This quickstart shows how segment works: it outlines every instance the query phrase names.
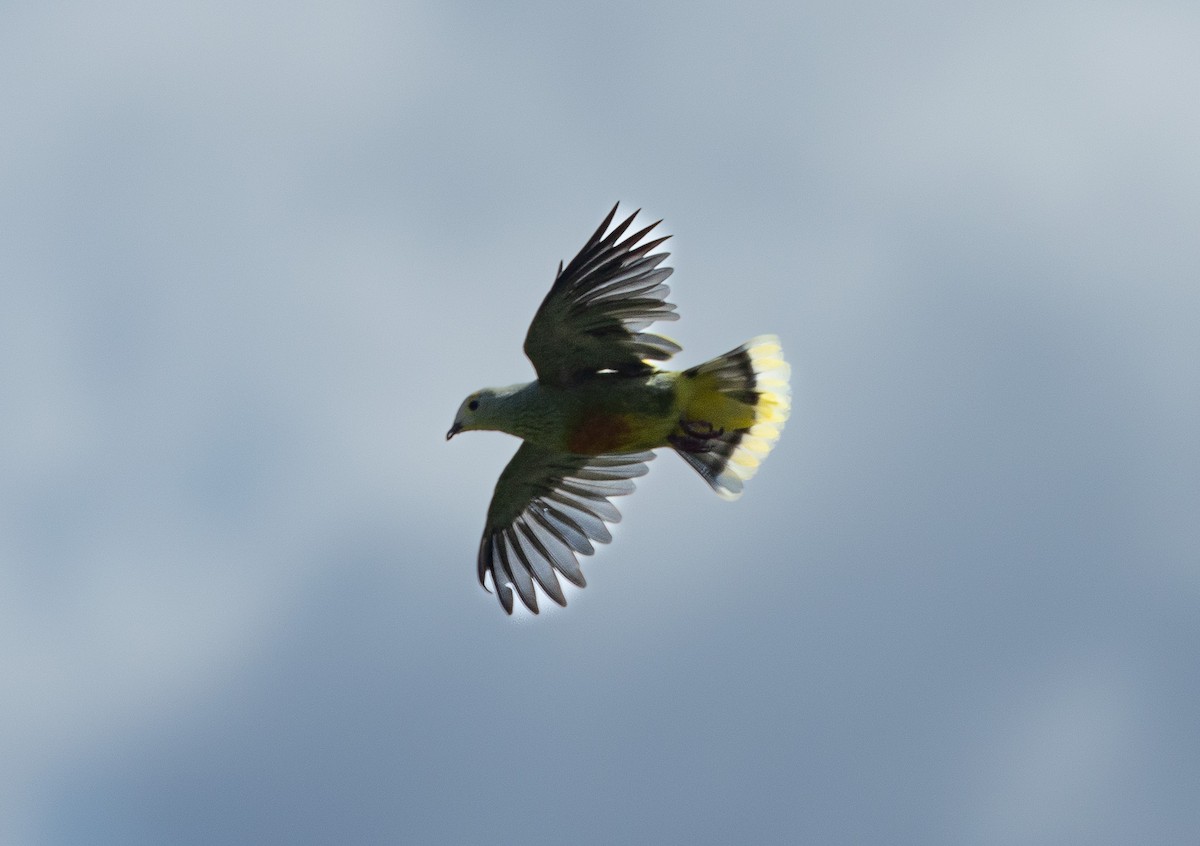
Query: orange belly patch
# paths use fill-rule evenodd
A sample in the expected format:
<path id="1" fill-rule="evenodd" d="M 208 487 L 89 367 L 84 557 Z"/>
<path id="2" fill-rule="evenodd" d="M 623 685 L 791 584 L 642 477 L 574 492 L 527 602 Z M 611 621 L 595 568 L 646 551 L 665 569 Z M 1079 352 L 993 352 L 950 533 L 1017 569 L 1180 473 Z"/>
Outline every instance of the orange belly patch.
<path id="1" fill-rule="evenodd" d="M 600 413 L 586 415 L 571 431 L 567 439 L 567 449 L 574 453 L 588 455 L 597 455 L 627 450 L 633 439 L 633 421 L 629 415 Z"/>

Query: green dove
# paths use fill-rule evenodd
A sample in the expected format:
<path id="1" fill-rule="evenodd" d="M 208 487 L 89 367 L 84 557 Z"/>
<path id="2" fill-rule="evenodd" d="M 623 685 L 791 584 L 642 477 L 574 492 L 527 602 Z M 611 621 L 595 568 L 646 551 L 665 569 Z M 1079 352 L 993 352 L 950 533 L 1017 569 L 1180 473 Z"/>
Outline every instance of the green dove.
<path id="1" fill-rule="evenodd" d="M 523 441 L 496 484 L 477 557 L 478 578 L 486 590 L 488 577 L 505 612 L 513 613 L 513 589 L 530 612 L 538 612 L 538 588 L 559 605 L 567 604 L 559 576 L 581 588 L 586 584 L 577 556 L 593 554 L 593 543 L 612 540 L 607 524 L 619 522 L 620 514 L 610 498 L 631 493 L 658 448 L 672 448 L 722 497 L 734 500 L 776 443 L 790 412 L 789 369 L 776 336 L 762 335 L 714 359 L 681 372 L 661 369 L 655 364 L 669 359 L 682 348 L 666 337 L 643 331 L 654 322 L 678 319 L 674 305 L 665 300 L 672 268 L 660 266 L 670 253 L 653 251 L 670 236 L 645 240 L 661 221 L 626 236 L 637 211 L 610 230 L 616 206 L 566 268 L 560 263 L 557 276 L 528 329 L 523 348 L 538 374 L 534 382 L 473 392 L 463 402 L 446 437 L 468 430 L 496 430 L 515 435 Z"/>

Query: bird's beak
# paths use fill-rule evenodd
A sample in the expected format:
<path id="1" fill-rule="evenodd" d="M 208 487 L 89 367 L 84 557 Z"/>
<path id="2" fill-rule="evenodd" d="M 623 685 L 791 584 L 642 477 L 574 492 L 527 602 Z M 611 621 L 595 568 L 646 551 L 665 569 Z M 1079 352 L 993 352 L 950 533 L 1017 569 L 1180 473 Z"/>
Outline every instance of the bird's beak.
<path id="1" fill-rule="evenodd" d="M 446 440 L 448 441 L 455 435 L 462 431 L 464 425 L 460 422 L 455 420 L 455 422 L 446 434 Z"/>

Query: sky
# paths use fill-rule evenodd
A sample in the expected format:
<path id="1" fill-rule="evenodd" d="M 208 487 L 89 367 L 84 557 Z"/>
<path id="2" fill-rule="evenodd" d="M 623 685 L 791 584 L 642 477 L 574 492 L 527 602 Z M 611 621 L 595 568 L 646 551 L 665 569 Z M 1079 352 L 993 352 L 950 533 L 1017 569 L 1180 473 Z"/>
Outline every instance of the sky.
<path id="1" fill-rule="evenodd" d="M 1174 844 L 1200 842 L 1200 65 L 1200 9 L 1179 2 L 613 4 L 405 2 L 163 4 L 4 4 L 0 30 L 0 841 L 13 844 L 470 843 Z M 491 488 L 517 442 L 499 433 L 443 437 L 467 392 L 533 378 L 520 343 L 560 259 L 569 259 L 616 201 L 669 232 L 681 367 L 698 363 L 761 333 L 778 333 L 792 367 L 793 413 L 779 445 L 739 502 L 723 502 L 675 455 L 656 459 L 565 608 L 509 618 L 475 580 L 474 559 Z"/>

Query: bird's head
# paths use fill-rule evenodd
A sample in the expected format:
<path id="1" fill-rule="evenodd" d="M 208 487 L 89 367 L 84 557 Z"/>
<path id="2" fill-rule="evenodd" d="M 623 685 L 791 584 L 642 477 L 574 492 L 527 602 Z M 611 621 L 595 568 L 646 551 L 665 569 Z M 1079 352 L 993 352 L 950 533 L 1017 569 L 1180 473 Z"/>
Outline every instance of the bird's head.
<path id="1" fill-rule="evenodd" d="M 446 440 L 463 431 L 495 428 L 493 420 L 496 410 L 498 393 L 496 389 L 483 389 L 469 395 L 463 402 L 456 413 L 453 424 L 447 433 Z"/>

